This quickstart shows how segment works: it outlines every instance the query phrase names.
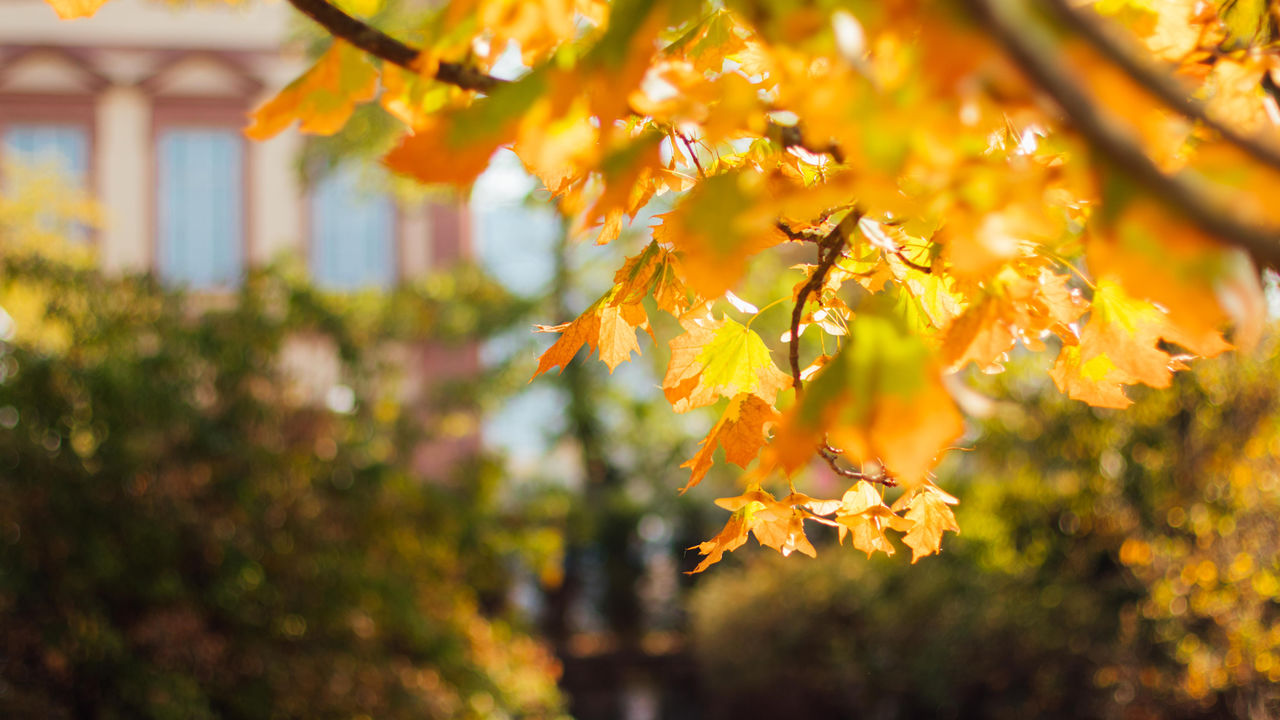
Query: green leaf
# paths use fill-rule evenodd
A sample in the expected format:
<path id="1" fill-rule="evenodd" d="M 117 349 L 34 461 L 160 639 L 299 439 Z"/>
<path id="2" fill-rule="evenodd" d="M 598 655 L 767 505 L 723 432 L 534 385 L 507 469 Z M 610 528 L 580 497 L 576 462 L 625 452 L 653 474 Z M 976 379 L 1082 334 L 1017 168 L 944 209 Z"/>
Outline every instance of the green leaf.
<path id="1" fill-rule="evenodd" d="M 762 395 L 766 391 L 787 385 L 790 380 L 776 368 L 767 347 L 757 333 L 731 319 L 727 319 L 697 357 L 697 361 L 703 365 L 703 385 L 715 388 L 725 396 L 747 393 Z"/>

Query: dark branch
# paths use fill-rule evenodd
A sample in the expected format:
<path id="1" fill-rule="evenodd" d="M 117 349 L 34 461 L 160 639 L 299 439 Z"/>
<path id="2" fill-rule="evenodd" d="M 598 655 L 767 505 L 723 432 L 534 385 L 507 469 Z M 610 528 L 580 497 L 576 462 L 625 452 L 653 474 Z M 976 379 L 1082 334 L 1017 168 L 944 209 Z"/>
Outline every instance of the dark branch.
<path id="1" fill-rule="evenodd" d="M 1025 74 L 1056 102 L 1076 129 L 1108 160 L 1130 177 L 1182 213 L 1202 230 L 1228 243 L 1244 249 L 1262 266 L 1280 269 L 1280 237 L 1274 229 L 1264 229 L 1239 220 L 1207 199 L 1205 195 L 1185 179 L 1165 174 L 1156 166 L 1126 131 L 1101 113 L 1097 105 L 1065 70 L 1056 56 L 1044 52 L 1044 48 L 1053 46 L 1044 37 L 1031 31 L 1028 23 L 1008 16 L 1004 9 L 1009 4 L 998 0 L 967 0 L 968 5 L 978 21 L 1003 48 Z"/>
<path id="2" fill-rule="evenodd" d="M 799 366 L 799 327 L 805 305 L 810 294 L 819 291 L 828 273 L 841 254 L 845 241 L 843 222 L 833 229 L 819 244 L 819 262 L 813 273 L 797 295 L 791 318 L 789 344 L 789 360 L 793 384 L 799 399 L 803 386 Z"/>
<path id="3" fill-rule="evenodd" d="M 1122 43 L 1093 15 L 1073 9 L 1066 0 L 1047 0 L 1049 4 L 1060 18 L 1089 44 L 1121 69 L 1135 82 L 1153 95 L 1172 110 L 1213 130 L 1224 139 L 1258 160 L 1276 169 L 1280 169 L 1280 150 L 1254 137 L 1247 136 L 1234 128 L 1211 117 L 1203 104 L 1189 95 L 1186 89 L 1171 76 L 1157 69 Z"/>
<path id="4" fill-rule="evenodd" d="M 783 125 L 770 121 L 766 134 L 785 148 L 798 147 L 816 155 L 828 155 L 838 163 L 843 163 L 845 158 L 840 148 L 836 143 L 830 142 L 824 145 L 816 145 L 806 139 L 800 127 L 796 125 Z"/>
<path id="5" fill-rule="evenodd" d="M 334 37 L 344 40 L 374 56 L 407 69 L 417 72 L 414 62 L 421 54 L 420 50 L 404 43 L 352 16 L 324 0 L 288 0 L 294 7 L 315 21 Z M 471 67 L 456 63 L 440 62 L 435 73 L 435 80 L 468 90 L 489 92 L 506 82 Z"/>

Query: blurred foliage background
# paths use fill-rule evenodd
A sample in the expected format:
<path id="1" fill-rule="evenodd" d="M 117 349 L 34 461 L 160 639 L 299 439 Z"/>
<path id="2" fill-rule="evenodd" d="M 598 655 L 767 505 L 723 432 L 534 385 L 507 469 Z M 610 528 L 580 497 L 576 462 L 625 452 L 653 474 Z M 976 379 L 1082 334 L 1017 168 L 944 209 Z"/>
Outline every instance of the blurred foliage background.
<path id="1" fill-rule="evenodd" d="M 191 299 L 143 277 L 104 277 L 73 247 L 62 253 L 47 248 L 51 219 L 12 199 L 0 206 L 0 304 L 5 310 L 0 359 L 0 713 L 6 718 L 308 718 L 559 717 L 558 663 L 505 608 L 506 565 L 516 561 L 524 545 L 523 524 L 508 521 L 496 495 L 503 478 L 497 466 L 481 457 L 462 462 L 446 476 L 423 477 L 411 454 L 426 441 L 457 441 L 448 431 L 468 409 L 450 404 L 474 393 L 457 382 L 435 389 L 428 412 L 404 404 L 396 366 L 383 351 L 401 341 L 464 342 L 519 315 L 519 304 L 478 272 L 458 270 L 382 297 L 318 295 L 285 267 L 253 273 L 234 297 Z M 341 382 L 318 398 L 287 369 L 290 343 L 301 339 L 331 350 Z"/>
<path id="2" fill-rule="evenodd" d="M 736 569 L 713 575 L 692 598 L 694 643 L 713 716 L 1037 718 L 1268 718 L 1280 715 L 1280 459 L 1280 354 L 1274 341 L 1250 356 L 1199 363 L 1167 390 L 1143 391 L 1135 406 L 1125 411 L 1090 410 L 1015 369 L 989 383 L 998 403 L 972 442 L 973 452 L 958 454 L 941 470 L 942 482 L 959 496 L 960 536 L 945 544 L 942 556 L 911 566 L 899 556 L 869 560 L 853 550 L 829 547 L 812 563 L 754 552 Z"/>

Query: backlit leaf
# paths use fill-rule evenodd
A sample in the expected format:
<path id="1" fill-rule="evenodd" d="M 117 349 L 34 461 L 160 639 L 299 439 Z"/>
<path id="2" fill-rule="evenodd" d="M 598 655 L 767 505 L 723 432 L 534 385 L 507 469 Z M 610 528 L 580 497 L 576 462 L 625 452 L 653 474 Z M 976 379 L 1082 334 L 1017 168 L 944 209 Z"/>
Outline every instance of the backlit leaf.
<path id="1" fill-rule="evenodd" d="M 251 123 L 243 132 L 252 139 L 263 140 L 274 136 L 298 120 L 303 133 L 330 135 L 342 129 L 357 104 L 371 100 L 377 92 L 377 71 L 363 53 L 341 40 L 336 40 L 312 67 L 252 114 Z"/>
<path id="2" fill-rule="evenodd" d="M 771 405 L 756 395 L 744 393 L 736 396 L 732 399 L 721 417 L 703 440 L 699 450 L 695 456 L 680 466 L 692 469 L 691 478 L 681 492 L 685 492 L 699 483 L 713 464 L 713 455 L 718 445 L 724 448 L 726 460 L 745 468 L 758 454 L 767 441 L 768 427 L 777 421 L 779 414 Z"/>
<path id="3" fill-rule="evenodd" d="M 927 555 L 936 553 L 940 551 L 943 533 L 949 531 L 958 533 L 960 529 L 950 506 L 958 503 L 957 499 L 931 484 L 925 484 L 908 494 L 904 495 L 895 502 L 893 508 L 899 511 L 905 508 L 904 518 L 912 525 L 902 540 L 913 550 L 912 564 Z"/>

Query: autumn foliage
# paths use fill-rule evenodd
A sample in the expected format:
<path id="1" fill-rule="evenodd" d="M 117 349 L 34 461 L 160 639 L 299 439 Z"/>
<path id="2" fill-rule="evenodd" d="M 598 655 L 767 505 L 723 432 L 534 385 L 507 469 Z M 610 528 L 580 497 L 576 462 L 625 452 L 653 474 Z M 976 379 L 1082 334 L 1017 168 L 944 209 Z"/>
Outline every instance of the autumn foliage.
<path id="1" fill-rule="evenodd" d="M 1124 408 L 1132 384 L 1166 387 L 1186 362 L 1256 340 L 1263 310 L 1258 268 L 1280 266 L 1276 129 L 1274 17 L 1264 2 L 1169 0 L 859 0 L 797 4 L 775 0 L 575 0 L 571 2 L 450 1 L 403 27 L 376 28 L 324 0 L 290 0 L 336 39 L 314 67 L 255 113 L 247 133 L 264 138 L 298 120 L 304 132 L 334 133 L 359 103 L 376 102 L 406 128 L 384 162 L 393 170 L 424 182 L 469 187 L 498 148 L 510 147 L 557 201 L 578 235 L 608 244 L 658 196 L 671 202 L 618 272 L 613 287 L 575 319 L 536 329 L 560 336 L 539 361 L 538 374 L 568 364 L 585 346 L 612 369 L 641 351 L 641 330 L 670 358 L 662 389 L 677 413 L 714 405 L 721 413 L 689 467 L 688 489 L 704 478 L 718 451 L 745 470 L 745 493 L 717 502 L 732 514 L 723 531 L 700 547 L 706 567 L 753 536 L 780 551 L 814 554 L 805 526 L 829 525 L 861 551 L 893 553 L 888 532 L 900 533 L 916 558 L 938 551 L 944 532 L 956 532 L 953 497 L 931 483 L 930 468 L 963 434 L 962 396 L 970 368 L 995 372 L 1015 346 L 1056 356 L 1049 374 L 1067 396 L 1099 407 Z M 792 290 L 776 300 L 791 309 L 789 330 L 779 341 L 753 330 L 756 307 L 732 294 L 751 273 L 790 274 Z M 841 497 L 816 499 L 794 489 L 795 478 L 816 461 L 851 483 Z M 656 338 L 652 313 L 674 316 L 683 332 Z M 93 11 L 87 3 L 50 0 L 63 16 Z M 883 497 L 886 485 L 905 488 L 892 504 Z M 798 247 L 813 259 L 793 267 Z"/>

